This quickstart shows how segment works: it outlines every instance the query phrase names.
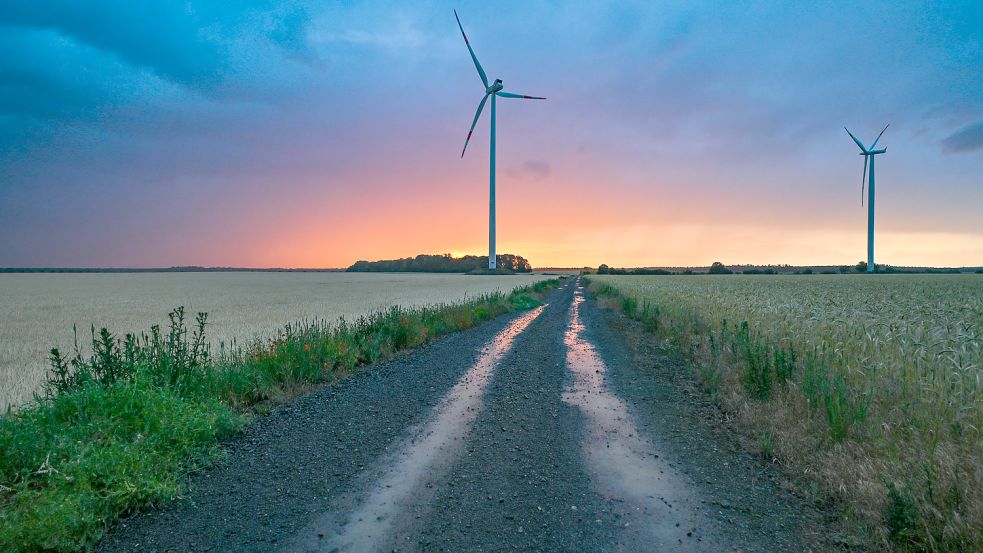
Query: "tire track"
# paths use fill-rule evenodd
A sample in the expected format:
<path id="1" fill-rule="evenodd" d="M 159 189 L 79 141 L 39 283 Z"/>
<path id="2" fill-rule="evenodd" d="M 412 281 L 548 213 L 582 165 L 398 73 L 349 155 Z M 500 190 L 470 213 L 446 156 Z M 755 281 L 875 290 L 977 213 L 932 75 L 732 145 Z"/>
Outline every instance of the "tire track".
<path id="1" fill-rule="evenodd" d="M 427 499 L 424 484 L 439 478 L 442 470 L 458 456 L 462 444 L 481 408 L 484 392 L 499 362 L 511 350 L 514 340 L 544 311 L 542 305 L 515 319 L 492 339 L 475 363 L 433 410 L 433 416 L 421 427 L 409 429 L 395 447 L 396 454 L 381 459 L 367 491 L 360 492 L 366 498 L 352 502 L 356 505 L 339 525 L 339 514 L 345 511 L 336 507 L 299 533 L 295 541 L 282 548 L 283 552 L 332 551 L 368 552 L 379 550 L 381 545 L 400 525 L 400 519 L 414 510 L 414 506 Z"/>
<path id="2" fill-rule="evenodd" d="M 722 551 L 725 547 L 717 540 L 706 519 L 700 497 L 692 481 L 674 468 L 649 440 L 641 436 L 625 402 L 606 385 L 608 368 L 593 344 L 584 334 L 585 326 L 580 313 L 581 304 L 585 301 L 583 288 L 578 284 L 573 301 L 570 307 L 569 324 L 563 339 L 567 349 L 566 363 L 573 376 L 573 382 L 563 394 L 564 401 L 579 408 L 586 418 L 582 446 L 583 456 L 597 492 L 621 502 L 630 510 L 635 510 L 634 525 L 626 523 L 622 532 L 630 535 L 619 541 L 642 544 L 649 548 L 670 548 L 675 551 Z"/>

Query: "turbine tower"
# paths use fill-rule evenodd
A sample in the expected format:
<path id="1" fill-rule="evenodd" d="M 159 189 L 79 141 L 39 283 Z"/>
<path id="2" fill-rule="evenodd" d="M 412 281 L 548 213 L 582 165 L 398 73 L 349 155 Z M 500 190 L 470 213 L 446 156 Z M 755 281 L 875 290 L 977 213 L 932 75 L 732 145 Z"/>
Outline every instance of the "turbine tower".
<path id="1" fill-rule="evenodd" d="M 862 184 L 861 201 L 863 206 L 864 183 L 867 178 L 869 168 L 868 207 L 868 227 L 867 272 L 873 272 L 875 267 L 874 262 L 874 216 L 875 194 L 875 156 L 886 152 L 886 148 L 875 150 L 876 144 L 889 125 L 886 125 L 882 131 L 877 136 L 869 148 L 864 146 L 862 142 L 855 137 L 845 126 L 844 128 L 862 152 L 859 154 L 864 156 L 864 168 L 862 178 Z"/>
<path id="2" fill-rule="evenodd" d="M 496 97 L 543 100 L 547 98 L 504 92 L 501 78 L 496 80 L 490 85 L 485 72 L 479 63 L 464 31 L 455 9 L 454 14 L 469 52 L 485 90 L 484 95 L 478 106 L 473 122 L 467 136 L 461 155 L 462 159 L 473 131 L 487 100 L 491 96 L 490 147 L 490 181 L 489 220 L 489 270 L 496 270 L 496 186 L 495 182 L 496 164 Z"/>

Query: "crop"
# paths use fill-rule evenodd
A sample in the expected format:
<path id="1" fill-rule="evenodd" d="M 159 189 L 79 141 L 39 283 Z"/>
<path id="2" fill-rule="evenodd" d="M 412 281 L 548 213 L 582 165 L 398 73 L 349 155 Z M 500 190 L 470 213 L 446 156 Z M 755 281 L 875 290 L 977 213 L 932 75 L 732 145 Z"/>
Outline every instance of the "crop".
<path id="1" fill-rule="evenodd" d="M 256 338 L 262 341 L 272 339 L 276 330 L 296 321 L 320 319 L 333 322 L 343 317 L 349 320 L 397 305 L 408 308 L 461 300 L 497 291 L 508 293 L 516 286 L 526 286 L 547 277 L 532 275 L 470 277 L 458 274 L 384 274 L 305 272 L 215 272 L 203 273 L 0 274 L 0 310 L 5 316 L 0 328 L 0 410 L 29 402 L 33 393 L 39 391 L 49 369 L 48 352 L 53 346 L 67 352 L 73 345 L 72 325 L 77 326 L 83 351 L 88 352 L 90 328 L 106 326 L 118 333 L 138 333 L 156 324 L 167 327 L 167 311 L 180 304 L 190 313 L 209 312 L 209 345 L 216 353 L 237 343 L 247 345 Z"/>
<path id="2" fill-rule="evenodd" d="M 808 474 L 831 498 L 844 500 L 852 523 L 877 533 L 882 545 L 905 550 L 962 551 L 983 548 L 983 279 L 976 275 L 814 275 L 806 276 L 746 277 L 739 276 L 593 277 L 595 295 L 616 297 L 615 305 L 656 333 L 671 351 L 686 359 L 703 384 L 727 407 L 740 414 L 764 444 L 800 474 Z"/>

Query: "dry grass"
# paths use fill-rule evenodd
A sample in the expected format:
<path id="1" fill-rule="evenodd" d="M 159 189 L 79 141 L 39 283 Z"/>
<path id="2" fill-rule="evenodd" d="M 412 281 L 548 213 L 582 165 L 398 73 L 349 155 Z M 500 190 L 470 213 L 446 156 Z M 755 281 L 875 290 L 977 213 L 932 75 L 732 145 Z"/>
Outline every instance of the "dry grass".
<path id="1" fill-rule="evenodd" d="M 763 453 L 809 479 L 827 497 L 845 504 L 847 523 L 860 533 L 873 533 L 876 546 L 905 550 L 962 551 L 983 549 L 983 278 L 978 275 L 814 276 L 627 277 L 601 276 L 594 281 L 613 286 L 626 298 L 619 305 L 661 336 L 670 347 L 690 362 L 698 376 L 759 440 Z"/>
<path id="2" fill-rule="evenodd" d="M 457 301 L 498 290 L 505 292 L 547 278 L 535 275 L 473 277 L 451 274 L 282 273 L 141 273 L 119 274 L 0 274 L 0 310 L 5 314 L 0 330 L 0 409 L 28 401 L 44 379 L 48 367 L 47 354 L 52 347 L 71 352 L 73 324 L 78 326 L 80 343 L 89 344 L 89 325 L 109 328 L 118 333 L 142 331 L 157 323 L 166 326 L 166 313 L 178 306 L 185 306 L 188 313 L 209 312 L 208 334 L 215 350 L 236 340 L 242 343 L 265 337 L 290 322 L 319 319 L 334 321 L 343 316 L 348 320 L 393 306 L 412 307 Z"/>

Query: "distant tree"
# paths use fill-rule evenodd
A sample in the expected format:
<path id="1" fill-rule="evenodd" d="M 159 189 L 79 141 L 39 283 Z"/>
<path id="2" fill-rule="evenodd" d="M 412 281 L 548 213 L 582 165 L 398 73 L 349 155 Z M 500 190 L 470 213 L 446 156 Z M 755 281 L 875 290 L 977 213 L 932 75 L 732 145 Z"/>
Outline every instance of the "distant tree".
<path id="1" fill-rule="evenodd" d="M 497 267 L 517 272 L 531 272 L 532 269 L 530 263 L 523 257 L 511 254 L 502 254 L 496 256 L 497 262 Z"/>
<path id="2" fill-rule="evenodd" d="M 855 265 L 854 270 L 858 272 L 866 272 L 867 270 L 867 262 L 863 261 L 860 261 Z"/>
<path id="3" fill-rule="evenodd" d="M 719 261 L 713 262 L 708 271 L 708 274 L 732 274 L 733 272 L 725 266 Z"/>
<path id="4" fill-rule="evenodd" d="M 799 274 L 813 274 L 813 270 L 810 268 L 806 268 L 799 271 Z"/>
<path id="5" fill-rule="evenodd" d="M 601 264 L 598 268 L 597 270 L 597 274 L 609 274 L 610 270 L 609 266 L 605 264 Z"/>
<path id="6" fill-rule="evenodd" d="M 358 261 L 351 266 L 347 270 L 351 272 L 426 272 L 449 273 L 462 273 L 487 269 L 488 257 L 484 256 L 467 255 L 460 258 L 454 258 L 451 254 L 431 255 L 422 254 L 415 257 L 392 260 L 384 260 L 371 262 L 362 260 Z M 506 272 L 531 272 L 532 268 L 530 263 L 523 257 L 511 254 L 496 255 L 497 267 Z"/>

